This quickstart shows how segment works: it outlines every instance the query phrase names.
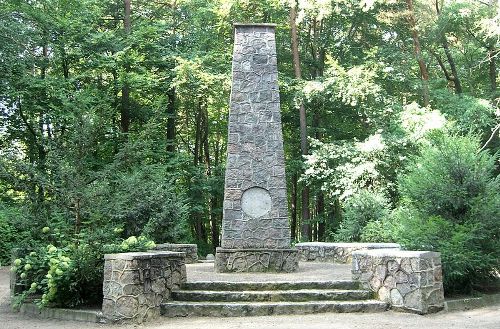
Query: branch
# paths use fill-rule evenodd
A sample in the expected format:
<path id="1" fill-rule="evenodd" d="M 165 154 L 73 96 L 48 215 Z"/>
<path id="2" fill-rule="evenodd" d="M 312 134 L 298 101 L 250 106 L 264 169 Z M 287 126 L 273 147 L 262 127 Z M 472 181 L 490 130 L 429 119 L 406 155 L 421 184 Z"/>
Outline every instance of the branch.
<path id="1" fill-rule="evenodd" d="M 443 62 L 440 56 L 436 53 L 430 50 L 428 50 L 436 59 L 444 74 L 446 79 L 449 81 L 454 81 L 454 80 L 450 75 Z"/>
<path id="2" fill-rule="evenodd" d="M 487 2 L 479 0 L 474 0 L 477 2 L 481 4 L 489 7 L 491 5 Z"/>
<path id="3" fill-rule="evenodd" d="M 22 110 L 22 107 L 20 98 L 18 98 L 18 107 L 21 119 L 27 127 L 31 134 L 33 135 L 35 144 L 38 146 L 36 147 L 40 147 L 43 146 L 39 143 L 38 139 L 38 136 L 31 125 L 29 123 Z"/>
<path id="4" fill-rule="evenodd" d="M 496 133 L 500 128 L 500 124 L 497 124 L 497 125 L 494 129 L 490 137 L 487 141 L 481 148 L 478 152 L 478 153 L 484 150 L 487 146 L 492 140 L 494 137 Z"/>

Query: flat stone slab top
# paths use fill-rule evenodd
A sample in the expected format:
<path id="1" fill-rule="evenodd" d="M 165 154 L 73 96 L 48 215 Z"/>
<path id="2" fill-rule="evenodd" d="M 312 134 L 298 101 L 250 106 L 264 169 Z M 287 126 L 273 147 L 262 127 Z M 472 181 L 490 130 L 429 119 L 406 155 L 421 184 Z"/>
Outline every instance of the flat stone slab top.
<path id="1" fill-rule="evenodd" d="M 196 244 L 180 244 L 168 243 L 164 243 L 162 244 L 157 244 L 154 249 L 155 250 L 164 251 L 181 252 L 185 253 L 185 262 L 188 263 L 196 263 L 198 260 L 198 249 Z"/>
<path id="2" fill-rule="evenodd" d="M 393 248 L 400 249 L 400 245 L 396 243 L 360 243 L 354 242 L 356 243 L 334 242 L 302 242 L 295 245 L 297 247 L 333 247 L 352 248 L 375 249 L 382 249 Z"/>
<path id="3" fill-rule="evenodd" d="M 405 258 L 433 258 L 440 257 L 440 253 L 436 252 L 428 251 L 416 251 L 396 250 L 392 249 L 388 250 L 380 249 L 375 250 L 363 250 L 355 251 L 351 254 L 356 255 L 361 255 L 375 257 L 382 257 Z"/>
<path id="4" fill-rule="evenodd" d="M 295 247 L 299 250 L 300 260 L 303 261 L 321 261 L 326 262 L 349 263 L 352 257 L 351 255 L 353 251 L 360 250 L 383 249 L 400 250 L 400 245 L 395 243 L 341 243 L 319 242 L 305 242 L 296 244 Z"/>
<path id="5" fill-rule="evenodd" d="M 159 251 L 149 251 L 145 252 L 131 252 L 111 254 L 104 254 L 104 260 L 111 259 L 131 260 L 136 259 L 149 259 L 159 257 L 184 257 L 184 254 L 181 252 Z"/>

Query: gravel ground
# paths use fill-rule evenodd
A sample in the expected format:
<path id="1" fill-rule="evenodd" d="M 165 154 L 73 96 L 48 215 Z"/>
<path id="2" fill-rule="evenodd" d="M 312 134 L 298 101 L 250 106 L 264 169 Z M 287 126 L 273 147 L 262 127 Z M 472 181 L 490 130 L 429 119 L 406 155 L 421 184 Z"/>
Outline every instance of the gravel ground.
<path id="1" fill-rule="evenodd" d="M 358 328 L 381 329 L 440 329 L 444 328 L 463 329 L 469 328 L 480 329 L 500 329 L 500 305 L 462 312 L 445 312 L 424 316 L 404 313 L 390 312 L 367 314 L 323 314 L 299 316 L 295 315 L 264 317 L 232 318 L 178 318 L 172 319 L 162 318 L 154 322 L 139 326 L 135 325 L 122 326 L 118 325 L 111 325 L 31 318 L 11 311 L 9 304 L 9 273 L 7 267 L 1 267 L 0 272 L 0 329 L 65 329 L 80 328 L 84 329 L 133 328 L 162 329 L 178 328 L 187 329 L 227 329 L 238 328 L 261 329 L 269 328 L 278 329 L 299 329 L 340 328 L 351 329 Z M 321 274 L 332 273 L 327 270 L 323 270 L 313 264 L 302 267 L 303 271 L 293 274 L 280 274 L 269 280 L 279 281 L 288 279 L 305 280 L 312 278 L 319 279 L 325 278 Z M 226 281 L 229 276 L 204 271 L 209 267 L 196 264 L 188 267 L 188 280 L 209 279 Z M 338 270 L 338 276 L 329 279 L 347 279 L 345 271 Z M 304 271 L 311 265 L 311 272 Z M 194 273 L 195 268 L 202 269 Z M 265 275 L 262 279 L 268 279 Z"/>

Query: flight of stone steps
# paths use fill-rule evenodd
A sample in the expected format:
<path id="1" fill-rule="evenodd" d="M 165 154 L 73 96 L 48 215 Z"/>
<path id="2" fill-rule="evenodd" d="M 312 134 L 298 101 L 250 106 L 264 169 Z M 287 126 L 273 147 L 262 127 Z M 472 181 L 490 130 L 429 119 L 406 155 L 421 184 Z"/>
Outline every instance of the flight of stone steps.
<path id="1" fill-rule="evenodd" d="M 222 317 L 245 316 L 257 316 L 287 314 L 306 314 L 330 312 L 379 312 L 387 310 L 388 304 L 372 299 L 372 293 L 358 288 L 358 282 L 345 280 L 317 282 L 312 281 L 294 282 L 187 282 L 178 290 L 172 292 L 172 300 L 161 305 L 161 315 L 168 317 L 207 316 Z"/>

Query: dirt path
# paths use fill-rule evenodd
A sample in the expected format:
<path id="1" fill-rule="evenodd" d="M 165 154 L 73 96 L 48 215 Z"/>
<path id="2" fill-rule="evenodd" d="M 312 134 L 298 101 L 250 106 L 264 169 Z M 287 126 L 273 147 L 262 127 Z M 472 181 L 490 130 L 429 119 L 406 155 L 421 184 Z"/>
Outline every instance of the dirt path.
<path id="1" fill-rule="evenodd" d="M 462 329 L 500 329 L 500 305 L 463 312 L 446 312 L 425 316 L 412 314 L 391 312 L 368 314 L 321 314 L 301 316 L 297 315 L 288 316 L 234 318 L 179 318 L 173 319 L 163 318 L 151 323 L 140 326 L 117 326 L 54 320 L 30 318 L 11 311 L 9 304 L 9 273 L 7 267 L 1 267 L 0 272 L 0 329 L 70 329 L 74 328 L 91 329 L 106 329 L 111 328 L 130 329 L 134 328 L 161 329 L 179 328 L 184 329 L 229 329 L 238 328 L 261 329 L 269 328 L 276 329 L 317 329 L 321 328 L 330 329 L 336 328 L 353 329 L 367 328 L 372 329 L 441 329 L 445 328 Z"/>

